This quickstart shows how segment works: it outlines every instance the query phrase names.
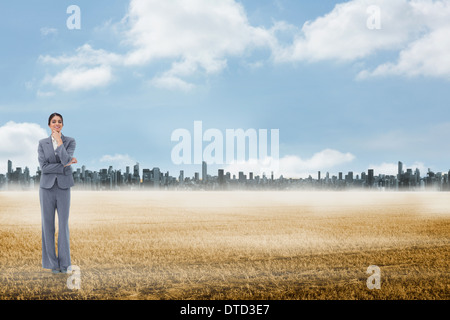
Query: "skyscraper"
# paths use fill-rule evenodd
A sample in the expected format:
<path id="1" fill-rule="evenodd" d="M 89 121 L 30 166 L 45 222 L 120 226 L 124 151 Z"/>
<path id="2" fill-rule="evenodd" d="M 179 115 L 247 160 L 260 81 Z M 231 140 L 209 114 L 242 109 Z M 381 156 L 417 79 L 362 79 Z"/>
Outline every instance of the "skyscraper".
<path id="1" fill-rule="evenodd" d="M 134 169 L 133 176 L 132 180 L 139 185 L 140 183 L 139 165 L 139 163 L 136 163 L 136 165 L 134 165 Z"/>
<path id="2" fill-rule="evenodd" d="M 371 188 L 374 182 L 374 170 L 372 169 L 368 169 L 368 186 Z"/>
<path id="3" fill-rule="evenodd" d="M 353 172 L 351 171 L 349 171 L 345 178 L 346 183 L 353 183 Z"/>
<path id="4" fill-rule="evenodd" d="M 207 181 L 207 165 L 205 161 L 202 161 L 202 179 L 203 183 L 206 183 Z"/>
<path id="5" fill-rule="evenodd" d="M 142 179 L 144 186 L 150 185 L 152 177 L 152 173 L 150 169 L 143 168 L 143 174 Z"/>
<path id="6" fill-rule="evenodd" d="M 161 177 L 160 169 L 158 167 L 154 167 L 152 171 L 153 182 L 153 186 L 155 187 L 159 187 L 160 183 Z"/>
<path id="7" fill-rule="evenodd" d="M 403 175 L 403 163 L 400 161 L 398 161 L 398 174 L 397 178 L 400 180 L 401 178 L 402 173 Z"/>
<path id="8" fill-rule="evenodd" d="M 218 179 L 219 185 L 223 185 L 224 183 L 224 169 L 219 169 L 218 172 Z"/>
<path id="9" fill-rule="evenodd" d="M 184 170 L 180 170 L 179 179 L 179 183 L 182 184 L 184 183 Z"/>
<path id="10" fill-rule="evenodd" d="M 7 165 L 7 169 L 6 180 L 9 181 L 10 181 L 12 177 L 11 176 L 13 171 L 12 170 L 12 161 L 10 160 L 8 160 Z"/>
<path id="11" fill-rule="evenodd" d="M 8 160 L 7 169 L 8 167 L 7 171 L 8 169 L 7 173 L 10 174 L 12 173 L 12 161 L 10 160 Z"/>

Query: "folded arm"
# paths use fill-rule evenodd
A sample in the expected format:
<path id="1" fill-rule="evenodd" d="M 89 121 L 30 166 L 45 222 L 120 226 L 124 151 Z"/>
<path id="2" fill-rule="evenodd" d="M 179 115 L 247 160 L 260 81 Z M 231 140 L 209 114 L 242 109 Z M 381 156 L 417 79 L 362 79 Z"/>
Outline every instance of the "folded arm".
<path id="1" fill-rule="evenodd" d="M 71 140 L 68 145 L 66 149 L 63 143 L 55 149 L 55 151 L 58 155 L 60 159 L 62 165 L 65 166 L 70 165 L 75 150 L 76 144 L 75 140 Z"/>
<path id="2" fill-rule="evenodd" d="M 45 156 L 42 144 L 39 144 L 38 151 L 38 158 L 39 164 L 43 174 L 53 174 L 51 173 L 59 174 L 63 174 L 64 172 L 64 166 L 60 163 L 50 163 L 45 157 Z"/>

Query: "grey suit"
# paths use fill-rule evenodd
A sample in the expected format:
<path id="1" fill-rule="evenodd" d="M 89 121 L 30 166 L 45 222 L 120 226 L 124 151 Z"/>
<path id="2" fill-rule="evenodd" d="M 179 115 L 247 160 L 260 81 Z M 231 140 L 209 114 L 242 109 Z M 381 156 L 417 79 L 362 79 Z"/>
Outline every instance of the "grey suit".
<path id="1" fill-rule="evenodd" d="M 42 174 L 39 187 L 47 189 L 51 188 L 54 184 L 56 179 L 58 181 L 58 186 L 64 189 L 72 187 L 74 183 L 71 166 L 63 167 L 72 160 L 76 145 L 75 139 L 62 135 L 63 144 L 54 150 L 53 147 L 51 137 L 46 138 L 39 141 L 38 158 Z"/>
<path id="2" fill-rule="evenodd" d="M 61 135 L 63 144 L 59 146 L 54 151 L 51 137 L 46 138 L 39 141 L 38 152 L 38 158 L 42 174 L 40 182 L 40 197 L 42 229 L 42 262 L 43 268 L 52 269 L 61 269 L 71 266 L 70 252 L 69 229 L 68 223 L 70 204 L 70 189 L 74 184 L 71 166 L 63 167 L 71 161 L 76 145 L 75 139 Z M 58 237 L 58 256 L 56 256 L 55 247 L 55 209 L 58 213 L 59 230 Z"/>

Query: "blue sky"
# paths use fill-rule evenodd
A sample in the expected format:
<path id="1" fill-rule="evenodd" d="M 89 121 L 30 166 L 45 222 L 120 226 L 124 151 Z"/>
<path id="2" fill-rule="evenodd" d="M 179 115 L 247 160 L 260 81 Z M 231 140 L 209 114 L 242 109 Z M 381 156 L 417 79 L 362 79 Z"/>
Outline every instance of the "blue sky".
<path id="1" fill-rule="evenodd" d="M 225 133 L 225 129 L 280 129 L 280 167 L 277 173 L 294 177 L 325 172 L 353 171 L 357 174 L 373 167 L 377 173 L 395 173 L 397 161 L 402 160 L 407 167 L 447 172 L 450 168 L 450 154 L 447 141 L 450 134 L 449 107 L 450 63 L 448 57 L 450 50 L 450 1 L 363 0 L 341 1 L 231 1 L 184 0 L 170 1 L 31 1 L 1 2 L 0 104 L 0 172 L 5 172 L 7 159 L 13 160 L 13 166 L 30 166 L 32 173 L 37 165 L 37 139 L 49 135 L 46 118 L 54 111 L 63 114 L 65 122 L 63 133 L 76 139 L 78 166 L 84 165 L 93 170 L 112 166 L 122 170 L 138 161 L 142 168 L 158 167 L 176 177 L 182 168 L 188 176 L 202 169 L 197 165 L 174 165 L 170 152 L 176 143 L 171 140 L 171 133 L 179 127 L 193 132 L 194 121 L 202 121 L 204 129 L 215 128 Z M 65 11 L 72 3 L 80 7 L 81 30 L 69 30 L 65 22 L 71 15 Z M 245 166 L 210 165 L 210 173 L 215 175 L 219 166 L 231 171 L 248 170 Z"/>

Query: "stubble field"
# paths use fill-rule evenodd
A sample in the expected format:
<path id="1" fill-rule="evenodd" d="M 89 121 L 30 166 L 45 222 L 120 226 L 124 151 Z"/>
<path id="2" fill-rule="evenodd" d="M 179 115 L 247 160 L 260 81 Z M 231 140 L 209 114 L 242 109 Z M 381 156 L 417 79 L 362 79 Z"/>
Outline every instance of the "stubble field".
<path id="1" fill-rule="evenodd" d="M 149 191 L 91 192 L 74 190 L 72 194 L 70 226 L 72 265 L 80 267 L 80 289 L 69 290 L 66 282 L 69 275 L 55 275 L 41 267 L 41 227 L 38 192 L 0 192 L 0 299 L 261 299 L 450 299 L 450 197 L 448 193 L 316 192 L 153 192 Z M 371 264 L 381 269 L 381 289 L 368 289 L 366 281 L 369 276 L 366 271 Z"/>

